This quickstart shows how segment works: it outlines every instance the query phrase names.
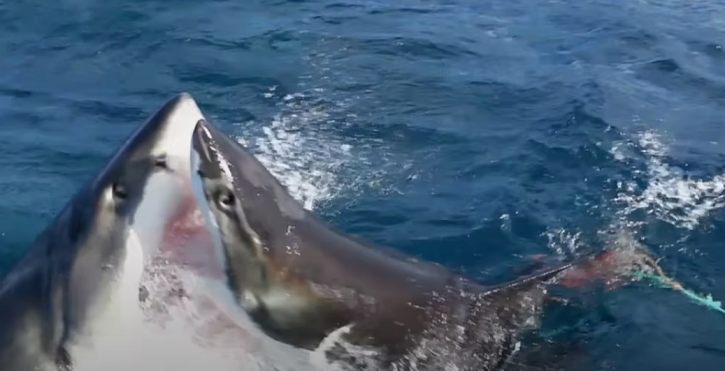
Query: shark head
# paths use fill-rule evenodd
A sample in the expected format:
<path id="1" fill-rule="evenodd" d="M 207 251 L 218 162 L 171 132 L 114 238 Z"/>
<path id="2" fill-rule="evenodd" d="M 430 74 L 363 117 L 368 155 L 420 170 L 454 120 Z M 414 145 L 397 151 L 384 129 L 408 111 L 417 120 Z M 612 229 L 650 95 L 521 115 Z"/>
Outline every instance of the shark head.
<path id="1" fill-rule="evenodd" d="M 178 229 L 179 222 L 189 218 L 196 205 L 190 185 L 190 159 L 192 135 L 197 122 L 204 117 L 189 94 L 179 94 L 165 104 L 126 139 L 99 170 L 78 191 L 29 247 L 24 255 L 0 282 L 0 316 L 7 319 L 0 327 L 0 361 L 10 369 L 30 369 L 48 361 L 64 364 L 72 363 L 75 350 L 84 344 L 93 344 L 106 333 L 121 329 L 139 318 L 142 311 L 139 292 L 142 276 L 154 257 L 166 245 L 177 245 L 178 236 L 190 230 Z"/>
<path id="2" fill-rule="evenodd" d="M 145 268 L 162 247 L 169 244 L 179 231 L 173 227 L 189 215 L 195 203 L 190 185 L 190 159 L 192 134 L 197 123 L 203 116 L 193 98 L 187 94 L 179 94 L 165 104 L 126 140 L 94 178 L 85 185 L 41 238 L 41 242 L 53 247 L 52 253 L 71 259 L 68 287 L 69 316 L 77 323 L 95 322 L 93 318 L 138 304 L 139 284 Z"/>

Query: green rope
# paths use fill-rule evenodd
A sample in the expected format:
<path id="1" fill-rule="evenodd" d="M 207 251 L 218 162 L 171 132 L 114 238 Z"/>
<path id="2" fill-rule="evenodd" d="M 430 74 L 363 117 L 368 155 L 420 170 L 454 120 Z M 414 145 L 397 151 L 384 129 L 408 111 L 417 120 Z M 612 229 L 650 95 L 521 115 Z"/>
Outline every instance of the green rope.
<path id="1" fill-rule="evenodd" d="M 722 302 L 714 300 L 710 294 L 704 295 L 699 295 L 693 291 L 685 288 L 678 282 L 664 275 L 664 273 L 654 260 L 648 259 L 648 261 L 658 273 L 660 275 L 647 273 L 642 271 L 638 272 L 628 273 L 633 277 L 641 279 L 647 279 L 664 288 L 670 288 L 674 290 L 682 292 L 683 294 L 696 304 L 704 306 L 721 313 L 725 315 L 725 309 Z M 546 338 L 551 338 L 575 327 L 576 326 L 567 326 L 547 332 L 540 332 L 540 335 Z"/>
<path id="2" fill-rule="evenodd" d="M 663 269 L 659 266 L 655 260 L 648 255 L 644 254 L 642 256 L 644 264 L 650 266 L 655 273 L 648 273 L 644 271 L 631 272 L 625 274 L 638 279 L 646 279 L 652 281 L 657 285 L 664 288 L 668 288 L 681 292 L 693 302 L 723 314 L 725 314 L 725 309 L 722 302 L 714 300 L 711 294 L 704 295 L 700 295 L 691 290 L 684 288 L 680 283 L 669 277 L 665 274 Z M 566 326 L 546 332 L 539 331 L 539 334 L 545 338 L 552 338 L 577 326 Z"/>
<path id="3" fill-rule="evenodd" d="M 723 306 L 722 302 L 714 300 L 710 294 L 704 295 L 700 295 L 688 289 L 686 289 L 679 283 L 665 276 L 656 275 L 642 272 L 631 273 L 635 277 L 648 279 L 663 287 L 668 287 L 681 292 L 695 303 L 719 312 L 725 314 L 725 309 Z"/>

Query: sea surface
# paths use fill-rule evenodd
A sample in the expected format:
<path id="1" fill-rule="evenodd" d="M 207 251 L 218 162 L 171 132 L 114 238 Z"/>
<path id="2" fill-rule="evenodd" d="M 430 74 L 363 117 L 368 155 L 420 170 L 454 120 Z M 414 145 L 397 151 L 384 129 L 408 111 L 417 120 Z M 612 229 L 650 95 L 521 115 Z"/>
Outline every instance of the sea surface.
<path id="1" fill-rule="evenodd" d="M 570 255 L 607 248 L 608 235 L 626 235 L 644 246 L 670 275 L 692 290 L 725 299 L 725 2 L 692 0 L 487 0 L 292 0 L 180 1 L 0 0 L 0 270 L 7 270 L 83 182 L 87 181 L 131 131 L 178 91 L 190 92 L 215 124 L 250 147 L 303 204 L 340 229 L 440 264 L 483 281 L 501 279 L 508 268 L 531 254 Z M 591 370 L 654 371 L 721 371 L 725 364 L 725 315 L 689 301 L 680 293 L 641 282 L 599 295 L 590 307 L 552 319 L 554 326 L 573 326 L 569 339 L 577 343 L 575 358 L 586 358 Z"/>

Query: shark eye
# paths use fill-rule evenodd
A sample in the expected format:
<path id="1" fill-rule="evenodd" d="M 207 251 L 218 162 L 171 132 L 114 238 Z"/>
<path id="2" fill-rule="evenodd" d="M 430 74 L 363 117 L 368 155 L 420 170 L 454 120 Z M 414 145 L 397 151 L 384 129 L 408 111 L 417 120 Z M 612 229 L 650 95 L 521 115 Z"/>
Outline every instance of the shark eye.
<path id="1" fill-rule="evenodd" d="M 112 185 L 112 193 L 115 200 L 124 201 L 127 197 L 127 192 L 126 188 L 122 185 L 117 182 Z"/>
<path id="2" fill-rule="evenodd" d="M 166 155 L 161 155 L 154 158 L 153 161 L 155 167 L 163 169 L 167 169 L 168 167 L 167 159 Z"/>
<path id="3" fill-rule="evenodd" d="M 228 191 L 220 192 L 218 200 L 221 205 L 227 207 L 231 207 L 234 205 L 235 201 L 235 197 L 233 193 Z"/>

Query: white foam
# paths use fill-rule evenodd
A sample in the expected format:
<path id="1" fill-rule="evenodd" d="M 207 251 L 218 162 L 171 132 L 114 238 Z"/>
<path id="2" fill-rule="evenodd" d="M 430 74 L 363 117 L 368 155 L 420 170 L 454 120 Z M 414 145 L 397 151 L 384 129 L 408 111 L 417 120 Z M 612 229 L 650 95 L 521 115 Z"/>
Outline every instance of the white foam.
<path id="1" fill-rule="evenodd" d="M 702 220 L 725 204 L 725 174 L 716 175 L 709 179 L 693 179 L 683 176 L 679 169 L 669 165 L 665 161 L 669 148 L 663 143 L 659 134 L 653 131 L 646 131 L 638 135 L 636 144 L 646 156 L 646 169 L 644 173 L 647 178 L 647 187 L 641 188 L 634 181 L 617 184 L 620 191 L 615 201 L 625 206 L 622 212 L 626 215 L 638 210 L 643 210 L 654 215 L 660 219 L 679 227 L 692 230 L 698 226 Z M 623 161 L 627 160 L 626 145 L 620 143 L 611 150 L 616 159 Z"/>
<path id="2" fill-rule="evenodd" d="M 645 166 L 643 170 L 633 169 L 634 173 L 644 178 L 644 187 L 633 180 L 617 183 L 618 192 L 613 201 L 619 208 L 612 217 L 616 218 L 607 230 L 617 235 L 634 233 L 636 227 L 644 222 L 631 220 L 630 215 L 639 210 L 677 227 L 692 230 L 696 228 L 711 214 L 725 205 L 725 174 L 714 175 L 708 179 L 694 179 L 684 176 L 680 169 L 667 163 L 669 148 L 665 143 L 661 134 L 651 130 L 646 130 L 636 135 L 630 140 L 615 142 L 610 151 L 615 160 L 630 165 L 643 157 Z M 543 233 L 548 239 L 549 248 L 557 254 L 563 254 L 576 251 L 583 243 L 581 239 L 581 232 L 575 232 L 560 228 L 552 228 Z"/>
<path id="3" fill-rule="evenodd" d="M 574 233 L 570 232 L 563 228 L 556 228 L 545 231 L 544 233 L 548 239 L 548 247 L 559 255 L 563 255 L 576 253 L 579 248 L 583 245 L 581 241 L 581 232 Z"/>
<path id="4" fill-rule="evenodd" d="M 345 164 L 360 161 L 353 154 L 354 146 L 338 138 L 315 129 L 316 125 L 326 122 L 330 116 L 322 107 L 297 102 L 296 99 L 303 99 L 305 95 L 295 94 L 284 97 L 284 113 L 276 115 L 270 123 L 263 126 L 261 136 L 256 138 L 238 137 L 239 142 L 248 147 L 265 167 L 287 187 L 290 194 L 308 210 L 312 210 L 322 202 L 334 198 L 344 189 L 349 189 L 351 183 L 340 175 L 340 170 Z"/>

